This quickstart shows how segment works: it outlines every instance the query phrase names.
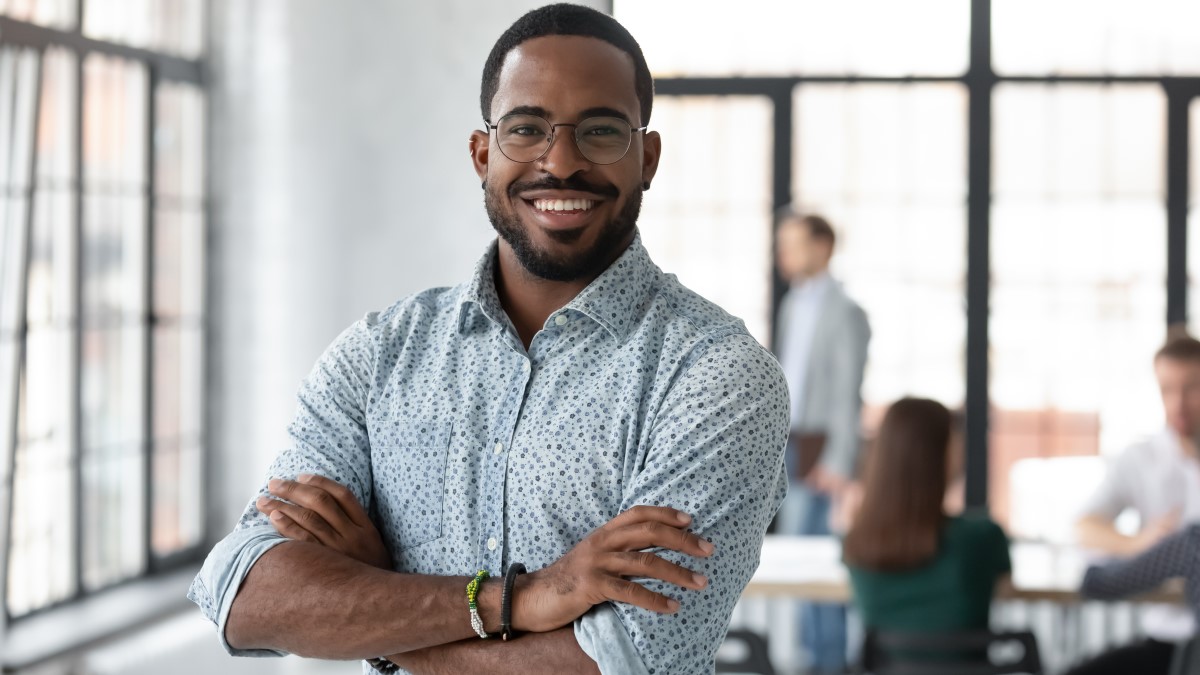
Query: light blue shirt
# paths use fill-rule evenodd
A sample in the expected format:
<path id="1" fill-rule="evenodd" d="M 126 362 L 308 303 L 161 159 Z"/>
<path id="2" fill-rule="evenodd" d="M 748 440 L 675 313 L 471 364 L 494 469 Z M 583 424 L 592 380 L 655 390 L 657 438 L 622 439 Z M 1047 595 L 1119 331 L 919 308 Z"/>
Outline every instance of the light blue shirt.
<path id="1" fill-rule="evenodd" d="M 596 528 L 635 505 L 666 505 L 693 514 L 693 531 L 715 544 L 715 555 L 703 560 L 663 550 L 661 556 L 709 576 L 710 585 L 699 592 L 648 579 L 642 583 L 681 602 L 678 613 L 665 616 L 621 603 L 602 603 L 574 623 L 576 640 L 605 673 L 710 673 L 736 601 L 756 568 L 765 531 L 787 490 L 782 456 L 788 428 L 786 383 L 776 360 L 749 335 L 742 322 L 687 289 L 653 264 L 638 237 L 616 262 L 567 305 L 549 316 L 526 351 L 500 304 L 494 287 L 495 242 L 479 263 L 469 284 L 420 292 L 352 325 L 328 349 L 301 387 L 291 446 L 273 462 L 269 478 L 315 472 L 347 485 L 368 509 L 391 552 L 396 572 L 469 576 L 482 567 L 497 575 L 511 562 L 524 562 L 532 572 L 555 561 Z M 234 530 L 212 550 L 188 595 L 217 626 L 221 642 L 234 655 L 272 655 L 278 652 L 233 650 L 223 637 L 229 610 L 243 578 L 260 555 L 283 540 L 251 501 Z M 469 622 L 464 589 L 463 623 Z"/>
<path id="2" fill-rule="evenodd" d="M 832 281 L 828 273 L 823 273 L 789 289 L 782 301 L 788 305 L 788 325 L 781 334 L 786 336 L 784 343 L 779 346 L 780 361 L 784 371 L 790 394 L 790 416 L 792 428 L 797 428 L 802 422 L 802 413 L 804 409 L 805 387 L 814 337 L 828 288 Z"/>

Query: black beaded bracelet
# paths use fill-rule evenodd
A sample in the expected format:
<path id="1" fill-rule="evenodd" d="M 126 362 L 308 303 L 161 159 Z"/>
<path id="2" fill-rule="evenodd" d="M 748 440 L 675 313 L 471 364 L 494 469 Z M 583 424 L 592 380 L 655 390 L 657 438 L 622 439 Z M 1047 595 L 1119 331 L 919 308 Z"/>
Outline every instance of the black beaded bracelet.
<path id="1" fill-rule="evenodd" d="M 514 638 L 515 634 L 512 628 L 512 604 L 515 579 L 520 574 L 526 573 L 526 566 L 521 563 L 511 563 L 508 568 L 505 575 L 501 599 L 501 627 L 500 636 L 502 640 L 507 641 Z"/>

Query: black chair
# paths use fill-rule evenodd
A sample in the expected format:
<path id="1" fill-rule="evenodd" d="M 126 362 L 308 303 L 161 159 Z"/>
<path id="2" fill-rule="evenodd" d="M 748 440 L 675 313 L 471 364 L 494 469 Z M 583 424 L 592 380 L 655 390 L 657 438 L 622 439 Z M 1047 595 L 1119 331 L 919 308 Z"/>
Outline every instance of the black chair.
<path id="1" fill-rule="evenodd" d="M 975 631 L 936 633 L 897 632 L 872 630 L 867 633 L 864 643 L 861 662 L 858 672 L 876 675 L 1004 675 L 1015 674 L 1042 675 L 1043 671 L 1035 636 L 1029 631 L 996 633 L 989 631 Z M 999 663 L 993 663 L 988 651 L 1010 652 L 1014 646 L 1020 646 L 1019 658 L 1006 659 Z"/>
<path id="2" fill-rule="evenodd" d="M 1171 664 L 1170 675 L 1200 675 L 1200 638 L 1193 638 L 1185 642 L 1181 643 L 1175 648 Z"/>
<path id="3" fill-rule="evenodd" d="M 717 659 L 715 673 L 753 673 L 763 675 L 775 675 L 775 671 L 769 659 L 768 643 L 765 637 L 752 631 L 742 630 L 729 630 L 724 644 L 735 643 L 741 643 L 745 650 L 745 656 L 737 661 Z"/>

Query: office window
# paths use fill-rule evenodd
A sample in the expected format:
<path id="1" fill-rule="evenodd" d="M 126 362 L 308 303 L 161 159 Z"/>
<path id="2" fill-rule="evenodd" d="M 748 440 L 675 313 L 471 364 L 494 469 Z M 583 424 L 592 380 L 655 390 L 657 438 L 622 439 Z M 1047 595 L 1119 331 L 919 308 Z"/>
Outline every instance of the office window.
<path id="1" fill-rule="evenodd" d="M 656 77 L 687 76 L 783 75 L 787 74 L 896 76 L 915 75 L 959 75 L 967 69 L 970 3 L 959 0 L 846 0 L 841 2 L 749 0 L 733 3 L 716 0 L 696 0 L 683 4 L 670 0 L 615 1 L 614 14 L 637 38 Z"/>
<path id="2" fill-rule="evenodd" d="M 990 463 L 994 512 L 1004 514 L 1009 466 L 1022 457 L 1114 453 L 1160 428 L 1162 411 L 1151 367 L 1152 355 L 1165 337 L 1166 217 L 1164 208 L 1165 98 L 1160 86 L 1132 84 L 1001 84 L 995 92 L 993 153 L 995 170 L 992 230 L 991 400 L 994 406 Z"/>
<path id="3" fill-rule="evenodd" d="M 0 32 L 0 327 L 0 514 L 5 521 L 3 607 L 13 620 L 198 556 L 203 534 L 202 414 L 204 217 L 203 96 L 196 62 L 91 43 L 84 56 L 76 32 L 30 31 L 21 34 L 33 44 L 10 44 Z M 153 7 L 184 7 L 184 3 L 84 3 L 84 14 L 109 27 L 141 17 Z M 1 6 L 12 18 L 42 22 L 56 3 L 10 2 Z"/>
<path id="4" fill-rule="evenodd" d="M 1192 0 L 1145 0 L 1138 2 L 1083 0 L 993 0 L 992 5 L 993 39 L 993 66 L 1001 75 L 1200 75 L 1200 49 L 1196 49 L 1195 26 L 1200 25 L 1200 4 Z"/>
<path id="5" fill-rule="evenodd" d="M 1188 315 L 1191 334 L 1200 336 L 1200 97 L 1192 100 L 1189 109 L 1189 180 L 1188 252 Z"/>
<path id="6" fill-rule="evenodd" d="M 664 97 L 656 100 L 651 128 L 664 130 L 663 150 L 659 173 L 645 197 L 639 222 L 643 240 L 658 266 L 678 276 L 682 283 L 745 321 L 749 330 L 762 344 L 769 344 L 771 317 L 771 204 L 770 189 L 771 103 L 763 97 Z M 704 143 L 685 139 L 707 139 Z"/>
<path id="7" fill-rule="evenodd" d="M 83 32 L 90 37 L 192 58 L 198 57 L 203 49 L 204 23 L 204 0 L 86 0 L 84 9 Z"/>
<path id="8" fill-rule="evenodd" d="M 0 14 L 15 19 L 53 28 L 68 29 L 73 28 L 76 23 L 77 0 L 0 0 Z"/>
<path id="9" fill-rule="evenodd" d="M 863 388 L 865 425 L 872 429 L 888 404 L 907 394 L 932 397 L 954 408 L 963 404 L 965 316 L 963 300 L 965 271 L 966 95 L 961 85 L 936 84 L 803 84 L 795 92 L 793 200 L 800 210 L 824 214 L 839 236 L 831 271 L 868 314 L 873 333 Z"/>
<path id="10" fill-rule="evenodd" d="M 7 166 L 5 224 L 14 246 L 9 255 L 13 273 L 4 275 L 16 288 L 4 293 L 13 320 L 8 333 L 16 366 L 2 386 L 17 397 L 6 400 L 4 415 L 16 414 L 15 425 L 5 425 L 4 456 L 13 476 L 8 544 L 7 610 L 14 616 L 67 598 L 78 590 L 70 555 L 76 530 L 72 523 L 76 497 L 71 466 L 76 423 L 69 402 L 76 387 L 72 358 L 76 319 L 74 296 L 72 216 L 74 161 L 72 78 L 75 71 L 73 55 L 48 51 L 43 62 L 35 51 L 4 47 L 0 51 L 0 131 L 5 137 L 3 164 Z M 32 174 L 33 159 L 46 161 Z"/>
<path id="11" fill-rule="evenodd" d="M 202 91 L 195 85 L 178 83 L 162 85 L 156 95 L 156 160 L 154 246 L 152 260 L 153 308 L 152 360 L 154 400 L 152 408 L 153 478 L 152 550 L 156 555 L 166 556 L 199 544 L 202 538 L 202 414 L 204 242 L 204 101 Z"/>

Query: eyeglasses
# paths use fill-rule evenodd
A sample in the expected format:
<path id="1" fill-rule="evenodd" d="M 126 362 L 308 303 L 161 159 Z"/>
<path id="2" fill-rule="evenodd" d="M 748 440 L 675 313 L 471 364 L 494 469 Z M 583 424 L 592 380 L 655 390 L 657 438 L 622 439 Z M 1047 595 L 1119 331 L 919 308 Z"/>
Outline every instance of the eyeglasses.
<path id="1" fill-rule="evenodd" d="M 587 118 L 576 124 L 563 123 L 552 124 L 541 116 L 515 113 L 501 117 L 495 126 L 485 119 L 485 125 L 489 131 L 496 130 L 498 145 L 504 156 L 515 162 L 526 163 L 533 162 L 543 157 L 554 143 L 557 127 L 566 126 L 574 127 L 573 137 L 580 152 L 590 163 L 601 165 L 612 164 L 622 159 L 628 153 L 633 133 L 644 131 L 649 127 L 632 128 L 628 122 L 620 118 L 603 116 Z"/>

